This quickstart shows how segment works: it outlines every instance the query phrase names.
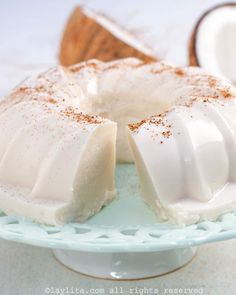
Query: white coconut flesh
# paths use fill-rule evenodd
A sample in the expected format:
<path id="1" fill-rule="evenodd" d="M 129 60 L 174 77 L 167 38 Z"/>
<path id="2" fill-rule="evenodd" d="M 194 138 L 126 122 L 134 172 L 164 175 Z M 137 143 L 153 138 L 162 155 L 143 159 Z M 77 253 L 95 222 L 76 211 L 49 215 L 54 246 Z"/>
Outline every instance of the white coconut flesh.
<path id="1" fill-rule="evenodd" d="M 214 9 L 209 13 L 205 15 L 202 20 L 199 24 L 196 33 L 195 42 L 195 47 L 198 63 L 198 64 L 212 73 L 220 77 L 225 78 L 232 82 L 234 84 L 236 84 L 236 5 L 234 6 L 224 6 Z"/>

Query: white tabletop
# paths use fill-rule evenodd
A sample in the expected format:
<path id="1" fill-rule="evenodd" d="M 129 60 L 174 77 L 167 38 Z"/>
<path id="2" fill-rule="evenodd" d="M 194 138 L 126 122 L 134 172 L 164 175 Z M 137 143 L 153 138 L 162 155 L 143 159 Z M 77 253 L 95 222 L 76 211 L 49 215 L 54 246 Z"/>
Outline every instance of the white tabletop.
<path id="1" fill-rule="evenodd" d="M 0 96 L 4 95 L 14 86 L 27 76 L 45 69 L 56 64 L 61 33 L 65 22 L 73 7 L 78 3 L 82 3 L 95 10 L 107 14 L 123 26 L 127 27 L 147 44 L 152 47 L 160 58 L 166 58 L 175 63 L 184 65 L 188 64 L 187 53 L 187 46 L 190 34 L 197 17 L 208 7 L 222 1 L 214 0 L 183 0 L 179 1 L 171 0 L 162 1 L 148 0 L 129 1 L 125 0 L 114 1 L 106 0 L 91 1 L 67 0 L 34 1 L 26 0 L 9 0 L 0 2 Z M 51 250 L 34 247 L 1 240 L 0 245 L 0 295 L 15 294 L 31 295 L 46 294 L 63 294 L 63 289 L 65 294 L 83 294 L 83 289 L 85 294 L 109 294 L 110 289 L 117 287 L 120 294 L 146 294 L 153 294 L 158 289 L 160 294 L 176 294 L 176 289 L 191 288 L 184 294 L 194 294 L 194 289 L 198 294 L 227 295 L 236 294 L 236 257 L 235 252 L 236 240 L 207 245 L 200 247 L 197 256 L 185 267 L 167 275 L 152 279 L 135 281 L 120 282 L 101 280 L 87 277 L 74 272 L 66 268 L 56 261 L 52 254 Z"/>

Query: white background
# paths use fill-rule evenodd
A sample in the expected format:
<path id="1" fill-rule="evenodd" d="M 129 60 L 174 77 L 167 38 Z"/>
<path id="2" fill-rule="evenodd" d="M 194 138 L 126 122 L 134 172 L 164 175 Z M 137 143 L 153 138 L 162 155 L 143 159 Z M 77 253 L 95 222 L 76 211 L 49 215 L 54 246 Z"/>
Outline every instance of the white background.
<path id="1" fill-rule="evenodd" d="M 127 28 L 153 49 L 160 58 L 164 58 L 181 65 L 188 65 L 187 48 L 190 34 L 197 19 L 207 8 L 222 1 L 208 0 L 168 0 L 164 1 L 144 0 L 129 1 L 125 0 L 114 1 L 110 0 L 86 1 L 64 0 L 44 0 L 38 1 L 20 0 L 0 0 L 0 96 L 7 94 L 9 90 L 27 76 L 57 64 L 58 49 L 62 30 L 68 16 L 75 5 L 81 3 L 95 10 L 106 14 L 111 17 L 122 26 Z M 167 288 L 200 287 L 204 288 L 204 294 L 225 295 L 236 294 L 236 241 L 229 241 L 200 247 L 197 257 L 185 267 L 168 275 L 153 279 L 129 282 L 114 282 L 89 278 L 66 269 L 54 259 L 50 250 L 27 246 L 1 240 L 0 245 L 0 295 L 14 294 L 31 295 L 45 294 L 44 290 L 51 287 L 58 288 L 84 288 L 87 292 L 91 288 L 103 288 L 108 292 L 109 287 L 122 286 L 126 290 L 125 294 L 128 294 L 128 289 L 133 287 L 160 288 Z"/>

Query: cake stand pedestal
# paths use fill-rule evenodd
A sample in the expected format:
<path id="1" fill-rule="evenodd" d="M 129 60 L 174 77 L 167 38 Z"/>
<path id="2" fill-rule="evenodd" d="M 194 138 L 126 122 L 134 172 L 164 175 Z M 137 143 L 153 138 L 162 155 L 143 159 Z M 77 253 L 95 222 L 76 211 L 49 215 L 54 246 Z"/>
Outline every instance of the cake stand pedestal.
<path id="1" fill-rule="evenodd" d="M 196 252 L 196 248 L 182 248 L 155 252 L 119 253 L 100 253 L 84 252 L 69 250 L 54 249 L 53 252 L 56 258 L 63 264 L 69 268 L 80 273 L 98 278 L 122 280 L 127 279 L 138 279 L 158 276 L 175 270 L 183 266 L 193 258 Z"/>

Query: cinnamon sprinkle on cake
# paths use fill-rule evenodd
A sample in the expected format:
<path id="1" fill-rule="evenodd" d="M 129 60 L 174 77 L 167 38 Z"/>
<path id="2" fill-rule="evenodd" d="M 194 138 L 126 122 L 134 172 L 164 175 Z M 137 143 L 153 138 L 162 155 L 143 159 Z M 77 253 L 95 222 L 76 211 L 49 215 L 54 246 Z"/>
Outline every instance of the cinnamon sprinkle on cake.
<path id="1" fill-rule="evenodd" d="M 73 107 L 68 107 L 60 112 L 62 113 L 60 114 L 64 115 L 69 118 L 76 121 L 76 122 L 80 123 L 95 124 L 99 124 L 103 122 L 103 119 L 99 117 L 98 116 L 85 114 L 81 112 L 76 112 Z"/>
<path id="2" fill-rule="evenodd" d="M 211 76 L 209 76 L 208 79 L 209 86 L 213 88 L 216 87 L 217 83 L 217 82 L 216 78 L 215 78 Z"/>
<path id="3" fill-rule="evenodd" d="M 223 98 L 229 99 L 227 98 L 232 98 L 232 94 L 230 93 L 228 89 L 222 89 L 224 90 L 220 90 L 220 93 L 225 97 Z"/>
<path id="4" fill-rule="evenodd" d="M 57 102 L 55 99 L 51 98 L 47 100 L 49 101 L 47 102 L 54 104 L 58 103 Z"/>
<path id="5" fill-rule="evenodd" d="M 128 125 L 129 129 L 133 132 L 138 132 L 141 126 L 145 124 L 148 124 L 145 127 L 146 130 L 151 132 L 152 133 L 151 137 L 154 139 L 155 139 L 160 135 L 164 138 L 169 139 L 172 135 L 171 129 L 172 125 L 167 122 L 166 114 L 169 112 L 167 111 L 160 114 L 152 116 L 150 118 L 142 120 L 140 122 Z M 163 131 L 159 132 L 159 133 L 154 132 L 148 127 L 152 125 L 161 126 Z M 160 143 L 163 143 L 163 140 L 161 140 Z"/>
<path id="6" fill-rule="evenodd" d="M 179 76 L 184 76 L 185 74 L 185 73 L 182 69 L 178 68 L 175 70 L 175 74 Z"/>
<path id="7" fill-rule="evenodd" d="M 130 124 L 128 124 L 129 129 L 134 132 L 138 130 L 140 126 L 141 126 L 147 122 L 147 120 L 145 119 L 143 120 L 139 121 L 141 122 Z"/>
<path id="8" fill-rule="evenodd" d="M 98 65 L 96 64 L 98 63 L 92 62 L 90 63 L 85 63 L 81 65 L 79 64 L 80 65 L 70 67 L 69 70 L 73 73 L 78 73 L 83 69 L 88 67 L 96 69 Z"/>

